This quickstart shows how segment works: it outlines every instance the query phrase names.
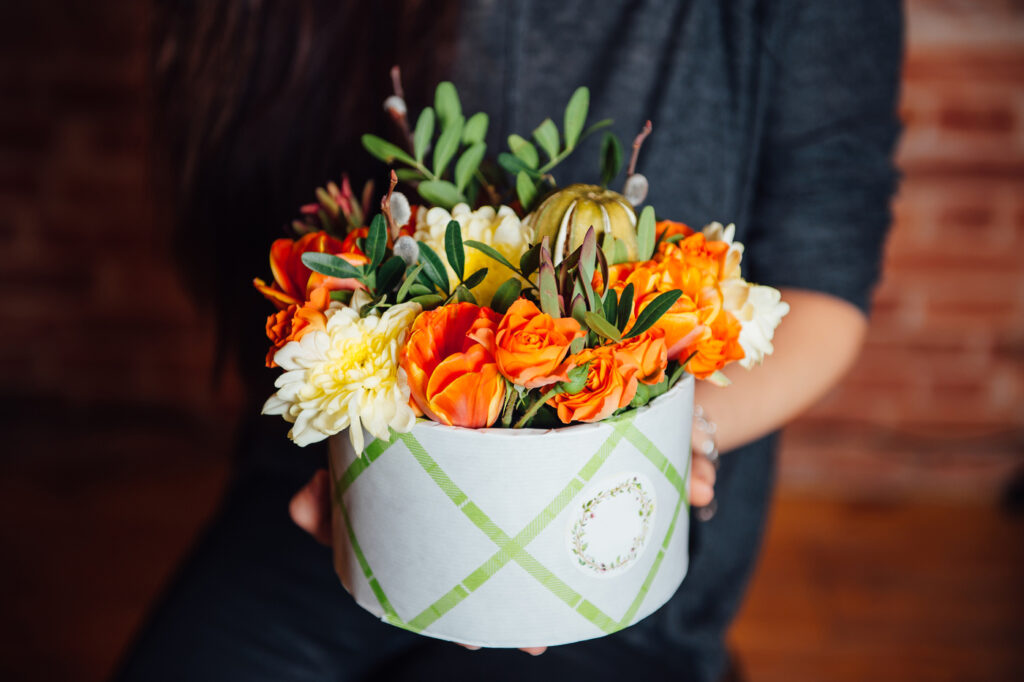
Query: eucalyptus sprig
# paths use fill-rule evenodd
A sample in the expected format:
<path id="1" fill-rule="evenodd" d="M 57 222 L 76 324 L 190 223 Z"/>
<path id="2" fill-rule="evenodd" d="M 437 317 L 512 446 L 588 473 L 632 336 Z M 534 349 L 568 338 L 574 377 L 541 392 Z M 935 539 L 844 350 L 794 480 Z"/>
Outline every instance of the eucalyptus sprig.
<path id="1" fill-rule="evenodd" d="M 485 139 L 490 121 L 486 113 L 478 112 L 467 118 L 463 114 L 460 100 L 454 84 L 446 81 L 436 87 L 434 106 L 424 108 L 417 119 L 412 135 L 412 150 L 407 150 L 375 135 L 365 134 L 361 139 L 364 148 L 374 156 L 388 164 L 399 162 L 408 167 L 398 171 L 398 176 L 402 181 L 416 184 L 417 193 L 427 202 L 450 209 L 457 203 L 472 201 L 483 182 L 479 169 L 486 153 Z M 432 150 L 432 155 L 428 163 L 427 154 Z"/>
<path id="2" fill-rule="evenodd" d="M 613 124 L 611 119 L 606 119 L 585 128 L 589 105 L 590 94 L 588 88 L 580 87 L 572 95 L 566 107 L 563 117 L 563 128 L 560 137 L 558 126 L 548 117 L 531 133 L 534 143 L 518 135 L 509 135 L 508 146 L 511 153 L 505 152 L 498 155 L 498 163 L 515 177 L 515 188 L 524 212 L 529 212 L 547 185 L 554 188 L 555 184 L 550 172 L 573 152 L 582 141 L 594 133 Z M 537 146 L 543 151 L 548 161 L 542 165 Z"/>

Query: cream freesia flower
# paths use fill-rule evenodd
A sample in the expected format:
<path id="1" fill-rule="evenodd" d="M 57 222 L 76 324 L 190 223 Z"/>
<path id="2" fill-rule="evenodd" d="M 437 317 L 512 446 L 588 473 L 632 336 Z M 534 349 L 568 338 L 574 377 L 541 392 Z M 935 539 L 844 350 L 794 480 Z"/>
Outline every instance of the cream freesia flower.
<path id="1" fill-rule="evenodd" d="M 410 392 L 405 373 L 398 365 L 398 353 L 414 320 L 421 310 L 419 303 L 405 303 L 393 306 L 380 315 L 359 316 L 358 309 L 368 298 L 365 292 L 355 292 L 351 306 L 334 305 L 325 313 L 328 317 L 325 330 L 307 333 L 298 341 L 289 342 L 275 354 L 274 360 L 284 371 L 274 384 L 279 390 L 265 402 L 263 414 L 281 414 L 286 421 L 294 424 L 288 435 L 299 447 L 320 441 L 347 428 L 354 450 L 361 455 L 364 445 L 364 430 L 376 438 L 389 438 L 389 428 L 399 432 L 408 432 L 415 422 L 415 415 L 409 403 Z"/>
<path id="2" fill-rule="evenodd" d="M 463 240 L 476 240 L 493 247 L 512 263 L 517 264 L 521 256 L 529 247 L 533 236 L 532 229 L 522 223 L 511 208 L 503 205 L 496 210 L 490 206 L 471 211 L 467 204 L 461 203 L 455 206 L 450 213 L 442 207 L 434 207 L 426 211 L 420 210 L 417 215 L 417 229 L 414 238 L 429 245 L 446 263 L 451 286 L 455 286 L 458 281 L 445 256 L 444 239 L 448 223 L 453 219 L 460 224 Z M 478 250 L 466 246 L 465 277 L 483 267 L 489 268 L 484 281 L 472 290 L 480 305 L 489 305 L 497 288 L 514 274 L 509 269 Z"/>
<path id="3" fill-rule="evenodd" d="M 775 329 L 790 309 L 789 304 L 781 300 L 781 292 L 771 287 L 752 284 L 741 278 L 741 263 L 745 245 L 735 240 L 735 224 L 724 226 L 718 222 L 712 222 L 704 227 L 702 231 L 707 240 L 724 242 L 730 245 L 724 263 L 720 284 L 723 295 L 723 308 L 733 314 L 742 326 L 738 340 L 746 356 L 738 363 L 748 370 L 762 363 L 765 356 L 772 354 L 774 350 L 772 342 Z"/>

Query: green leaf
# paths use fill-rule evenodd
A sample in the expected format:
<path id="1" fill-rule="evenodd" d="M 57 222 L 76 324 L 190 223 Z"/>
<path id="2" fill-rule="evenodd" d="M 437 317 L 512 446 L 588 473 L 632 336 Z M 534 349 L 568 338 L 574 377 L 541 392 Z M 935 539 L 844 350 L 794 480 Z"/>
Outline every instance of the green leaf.
<path id="1" fill-rule="evenodd" d="M 688 359 L 682 363 L 678 364 L 671 374 L 667 378 L 665 391 L 674 386 L 683 376 L 686 370 L 686 362 L 688 362 L 690 358 L 686 358 Z M 692 354 L 695 355 L 696 351 Z"/>
<path id="2" fill-rule="evenodd" d="M 634 298 L 634 287 L 631 282 L 624 289 L 619 300 L 615 317 L 619 329 L 624 330 L 629 321 L 632 313 Z M 613 318 L 609 316 L 610 321 Z"/>
<path id="3" fill-rule="evenodd" d="M 385 261 L 378 271 L 377 276 L 377 285 L 376 289 L 381 292 L 386 292 L 391 290 L 401 279 L 402 275 L 406 269 L 405 261 L 400 256 L 393 256 Z"/>
<path id="4" fill-rule="evenodd" d="M 444 243 L 445 251 L 448 263 L 454 271 L 459 281 L 463 280 L 465 264 L 465 253 L 462 241 L 461 225 L 456 221 L 452 219 L 447 225 L 445 234 Z"/>
<path id="5" fill-rule="evenodd" d="M 307 252 L 302 254 L 301 259 L 304 265 L 314 271 L 330 277 L 335 277 L 343 279 L 360 279 L 365 275 L 362 267 L 353 265 L 339 256 L 318 252 Z"/>
<path id="6" fill-rule="evenodd" d="M 540 263 L 540 253 L 542 246 L 540 242 L 530 247 L 520 258 L 520 272 L 524 277 L 528 277 L 538 270 Z"/>
<path id="7" fill-rule="evenodd" d="M 543 245 L 540 251 L 540 262 L 538 280 L 539 297 L 542 311 L 552 317 L 562 317 L 561 310 L 558 298 L 557 285 L 554 266 L 551 260 L 550 251 Z"/>
<path id="8" fill-rule="evenodd" d="M 442 180 L 435 181 L 426 181 L 422 182 L 417 186 L 417 190 L 422 197 L 430 203 L 434 204 L 450 209 L 457 204 L 464 201 L 465 198 L 455 185 L 450 182 Z"/>
<path id="9" fill-rule="evenodd" d="M 547 117 L 533 132 L 533 136 L 549 158 L 553 159 L 558 155 L 559 149 L 559 135 L 557 127 L 551 119 Z"/>
<path id="10" fill-rule="evenodd" d="M 628 261 L 629 259 L 627 248 L 625 242 L 622 240 L 616 239 L 613 244 L 614 252 L 614 257 L 611 262 L 614 264 L 620 264 Z"/>
<path id="11" fill-rule="evenodd" d="M 423 264 L 421 263 L 406 272 L 404 280 L 396 295 L 396 299 L 399 303 L 403 302 L 407 294 L 409 293 L 415 282 L 417 277 L 423 269 Z"/>
<path id="12" fill-rule="evenodd" d="M 528 211 L 533 202 L 536 198 L 537 193 L 535 184 L 526 172 L 520 171 L 516 176 L 516 191 L 522 207 L 524 211 Z"/>
<path id="13" fill-rule="evenodd" d="M 372 219 L 368 232 L 365 251 L 370 263 L 371 270 L 381 263 L 386 252 L 387 244 L 387 231 L 385 219 L 383 215 L 379 214 Z"/>
<path id="14" fill-rule="evenodd" d="M 337 290 L 329 292 L 330 301 L 338 301 L 347 305 L 352 298 L 354 293 L 352 290 Z"/>
<path id="15" fill-rule="evenodd" d="M 430 308 L 439 304 L 445 300 L 445 297 L 437 294 L 424 294 L 426 295 L 417 296 L 409 300 L 412 302 L 418 303 L 424 308 Z"/>
<path id="16" fill-rule="evenodd" d="M 422 162 L 429 147 L 434 133 L 435 121 L 435 115 L 433 109 L 426 107 L 421 113 L 417 121 L 414 133 L 414 153 L 416 162 Z"/>
<path id="17" fill-rule="evenodd" d="M 636 408 L 645 405 L 649 402 L 651 397 L 649 387 L 642 383 L 638 383 L 636 392 L 632 400 L 629 405 L 632 408 Z"/>
<path id="18" fill-rule="evenodd" d="M 472 145 L 484 142 L 488 128 L 489 120 L 487 113 L 479 112 L 469 118 L 465 125 L 462 135 L 462 140 L 465 145 Z"/>
<path id="19" fill-rule="evenodd" d="M 468 288 L 460 284 L 456 289 L 454 293 L 455 300 L 459 302 L 465 302 L 474 304 L 478 304 L 476 298 Z"/>
<path id="20" fill-rule="evenodd" d="M 642 211 L 638 220 L 637 227 L 637 236 L 638 260 L 643 261 L 647 261 L 652 257 L 655 245 L 656 227 L 656 221 L 654 208 L 648 205 Z"/>
<path id="21" fill-rule="evenodd" d="M 508 136 L 508 144 L 514 156 L 524 162 L 529 168 L 534 169 L 538 167 L 539 163 L 539 157 L 536 148 L 532 143 L 518 135 L 514 134 Z"/>
<path id="22" fill-rule="evenodd" d="M 607 187 L 618 174 L 621 168 L 623 157 L 623 151 L 617 136 L 613 133 L 609 132 L 604 135 L 601 145 L 600 157 L 601 161 L 600 165 L 601 169 L 601 184 Z"/>
<path id="23" fill-rule="evenodd" d="M 385 296 L 382 294 L 373 298 L 372 300 L 360 307 L 359 312 L 360 317 L 364 317 L 369 314 L 379 305 L 384 302 Z"/>
<path id="24" fill-rule="evenodd" d="M 608 127 L 613 124 L 613 119 L 605 119 L 593 124 L 584 130 L 578 143 L 600 130 Z"/>
<path id="25" fill-rule="evenodd" d="M 607 263 L 611 264 L 615 264 L 615 245 L 618 240 L 614 236 L 611 232 L 605 232 L 602 241 L 601 250 Z M 607 284 L 607 277 L 603 281 Z"/>
<path id="26" fill-rule="evenodd" d="M 415 160 L 405 151 L 399 147 L 377 136 L 370 134 L 365 134 L 360 138 L 365 149 L 371 154 L 385 163 L 391 164 L 397 159 L 409 165 L 415 165 Z"/>
<path id="27" fill-rule="evenodd" d="M 589 371 L 589 363 L 574 367 L 567 374 L 567 381 L 560 383 L 558 387 L 560 393 L 573 394 L 580 392 L 585 387 Z"/>
<path id="28" fill-rule="evenodd" d="M 573 297 L 569 312 L 571 317 L 577 321 L 581 325 L 585 325 L 584 314 L 587 310 L 587 304 L 583 294 L 578 294 Z"/>
<path id="29" fill-rule="evenodd" d="M 462 116 L 461 104 L 455 87 L 451 82 L 446 81 L 439 83 L 435 91 L 435 109 L 443 130 L 447 130 L 450 124 Z"/>
<path id="30" fill-rule="evenodd" d="M 622 342 L 622 337 L 617 328 L 609 322 L 599 313 L 588 311 L 584 315 L 584 319 L 588 327 L 596 333 L 615 342 Z"/>
<path id="31" fill-rule="evenodd" d="M 535 178 L 540 178 L 541 174 L 535 169 L 530 167 L 527 163 L 517 156 L 504 152 L 498 154 L 498 164 L 506 171 L 514 175 L 520 172 L 524 172 Z"/>
<path id="32" fill-rule="evenodd" d="M 399 168 L 395 170 L 398 180 L 404 182 L 418 182 L 426 179 L 422 172 L 414 168 Z"/>
<path id="33" fill-rule="evenodd" d="M 418 277 L 410 287 L 408 291 L 409 295 L 413 297 L 434 293 L 436 288 L 426 275 L 421 270 Z"/>
<path id="34" fill-rule="evenodd" d="M 488 244 L 474 240 L 465 240 L 464 245 L 482 252 L 492 259 L 512 270 L 516 272 L 516 269 L 508 259 L 495 249 Z"/>
<path id="35" fill-rule="evenodd" d="M 605 293 L 602 303 L 602 306 L 605 319 L 611 322 L 616 319 L 617 307 L 617 295 L 614 289 L 608 289 Z"/>
<path id="36" fill-rule="evenodd" d="M 680 297 L 683 292 L 679 290 L 671 290 L 661 294 L 657 297 L 640 312 L 634 324 L 627 333 L 624 334 L 625 338 L 632 338 L 644 332 L 658 321 L 672 306 Z"/>
<path id="37" fill-rule="evenodd" d="M 488 273 L 488 268 L 484 267 L 474 272 L 462 282 L 466 289 L 472 289 L 479 285 L 486 277 Z"/>
<path id="38" fill-rule="evenodd" d="M 449 287 L 447 270 L 439 257 L 430 246 L 420 241 L 416 242 L 420 252 L 420 261 L 423 266 L 423 273 L 432 284 L 447 295 L 449 292 Z"/>
<path id="39" fill-rule="evenodd" d="M 491 300 L 490 308 L 496 312 L 504 314 L 511 305 L 520 295 L 522 286 L 521 282 L 517 277 L 512 277 L 499 286 Z"/>
<path id="40" fill-rule="evenodd" d="M 486 144 L 479 142 L 474 144 L 464 151 L 456 164 L 454 175 L 456 188 L 461 192 L 463 191 L 475 172 L 478 168 L 486 152 Z"/>
<path id="41" fill-rule="evenodd" d="M 440 177 L 460 146 L 461 135 L 463 126 L 463 118 L 459 116 L 447 125 L 440 136 L 434 149 L 433 160 L 433 171 L 436 176 Z"/>
<path id="42" fill-rule="evenodd" d="M 589 90 L 585 87 L 580 87 L 574 93 L 570 99 L 564 114 L 564 132 L 566 148 L 571 149 L 575 147 L 583 130 L 589 107 Z"/>

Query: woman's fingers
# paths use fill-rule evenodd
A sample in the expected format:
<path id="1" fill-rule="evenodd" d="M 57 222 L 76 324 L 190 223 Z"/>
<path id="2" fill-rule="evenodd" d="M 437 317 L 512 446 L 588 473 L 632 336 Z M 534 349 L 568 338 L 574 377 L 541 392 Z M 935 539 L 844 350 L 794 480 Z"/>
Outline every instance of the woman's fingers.
<path id="1" fill-rule="evenodd" d="M 543 654 L 547 648 L 546 646 L 541 646 L 539 647 L 530 647 L 520 648 L 520 650 L 533 656 L 537 656 Z M 480 650 L 482 647 L 465 644 L 460 644 L 458 645 L 472 651 Z"/>
<path id="2" fill-rule="evenodd" d="M 692 457 L 692 466 L 690 482 L 690 497 L 691 505 L 695 507 L 703 507 L 709 505 L 714 498 L 714 486 L 716 478 L 716 470 L 713 464 L 702 454 L 695 451 Z"/>
<path id="3" fill-rule="evenodd" d="M 330 503 L 330 484 L 329 473 L 324 469 L 317 471 L 307 484 L 294 495 L 289 504 L 289 510 L 292 520 L 301 528 L 312 535 L 320 543 L 330 546 L 332 542 Z"/>

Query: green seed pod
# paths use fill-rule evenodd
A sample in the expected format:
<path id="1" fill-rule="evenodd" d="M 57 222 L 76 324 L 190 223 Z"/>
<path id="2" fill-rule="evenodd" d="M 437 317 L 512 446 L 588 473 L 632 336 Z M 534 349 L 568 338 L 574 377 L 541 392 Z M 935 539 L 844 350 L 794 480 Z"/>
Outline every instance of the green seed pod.
<path id="1" fill-rule="evenodd" d="M 595 185 L 573 184 L 549 196 L 523 223 L 534 229 L 534 242 L 540 242 L 546 235 L 552 245 L 552 258 L 556 264 L 582 244 L 588 229 L 593 225 L 599 243 L 603 248 L 608 237 L 612 237 L 624 245 L 629 260 L 636 260 L 638 256 L 636 224 L 637 220 L 633 207 L 621 194 Z"/>

